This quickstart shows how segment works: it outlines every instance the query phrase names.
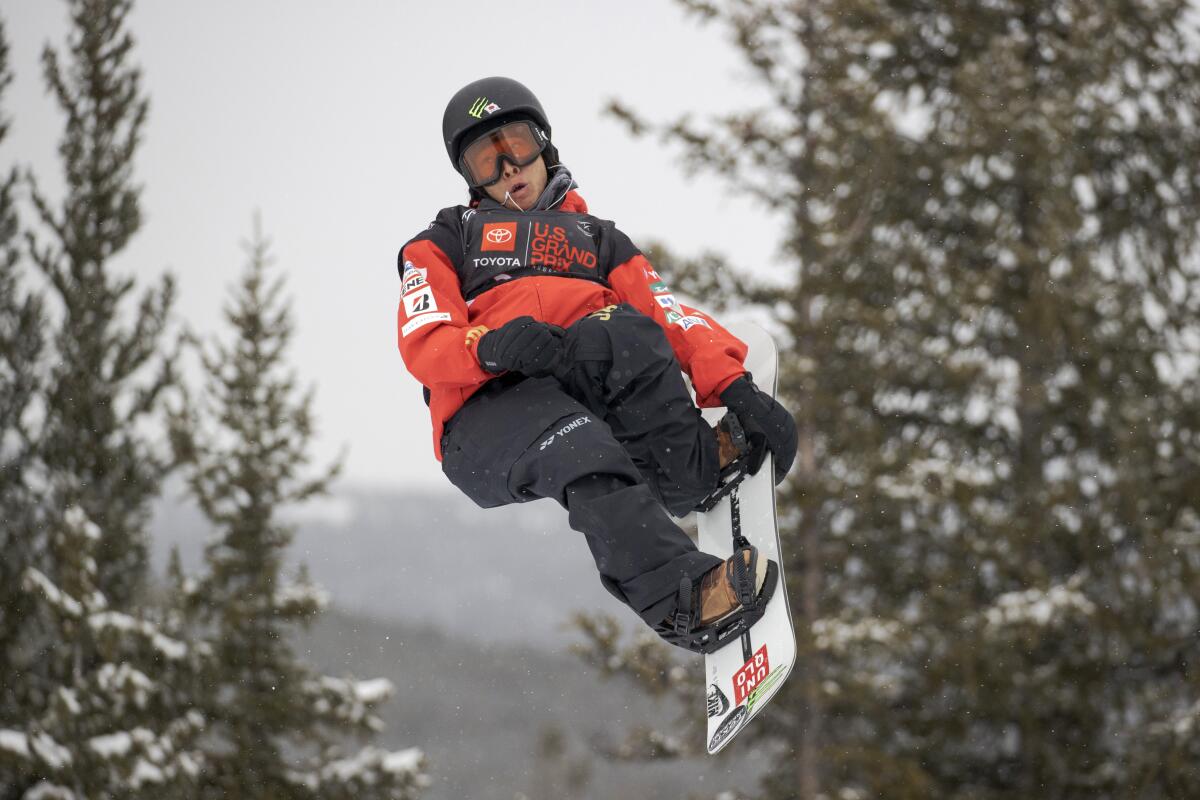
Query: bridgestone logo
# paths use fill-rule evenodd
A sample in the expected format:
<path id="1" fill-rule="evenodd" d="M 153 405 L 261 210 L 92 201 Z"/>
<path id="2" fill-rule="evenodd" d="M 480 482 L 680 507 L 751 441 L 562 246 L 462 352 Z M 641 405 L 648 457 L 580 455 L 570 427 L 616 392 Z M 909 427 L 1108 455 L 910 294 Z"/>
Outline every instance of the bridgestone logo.
<path id="1" fill-rule="evenodd" d="M 404 324 L 401 330 L 402 338 L 406 337 L 414 331 L 429 324 L 437 322 L 449 322 L 451 318 L 450 314 L 446 312 L 437 312 L 433 313 L 425 313 L 414 317 Z"/>

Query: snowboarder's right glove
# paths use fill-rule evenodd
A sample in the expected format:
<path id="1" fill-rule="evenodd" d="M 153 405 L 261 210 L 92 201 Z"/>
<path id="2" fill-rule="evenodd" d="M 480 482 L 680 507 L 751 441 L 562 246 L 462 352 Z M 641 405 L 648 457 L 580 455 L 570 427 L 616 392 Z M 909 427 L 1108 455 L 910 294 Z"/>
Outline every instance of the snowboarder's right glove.
<path id="1" fill-rule="evenodd" d="M 483 370 L 496 374 L 508 371 L 517 372 L 530 377 L 540 377 L 552 374 L 562 357 L 563 346 L 562 339 L 564 332 L 562 328 L 538 321 L 529 316 L 521 316 L 511 320 L 499 328 L 483 335 L 477 346 L 478 358 Z"/>
<path id="2" fill-rule="evenodd" d="M 797 451 L 798 437 L 795 423 L 790 413 L 772 397 L 757 387 L 748 372 L 727 387 L 720 395 L 722 403 L 735 412 L 742 423 L 751 446 L 750 473 L 755 474 L 761 467 L 768 450 L 775 455 L 775 483 L 781 482 L 792 466 Z"/>

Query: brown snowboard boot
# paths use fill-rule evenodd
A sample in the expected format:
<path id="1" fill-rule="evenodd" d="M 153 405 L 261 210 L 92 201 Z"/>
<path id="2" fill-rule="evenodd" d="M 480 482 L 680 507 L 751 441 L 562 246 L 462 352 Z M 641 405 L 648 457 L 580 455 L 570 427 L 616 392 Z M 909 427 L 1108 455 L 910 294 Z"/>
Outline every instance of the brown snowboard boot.
<path id="1" fill-rule="evenodd" d="M 766 578 L 768 561 L 756 548 L 752 550 L 743 550 L 736 553 L 720 565 L 716 566 L 702 577 L 700 585 L 700 626 L 709 625 L 740 609 L 742 605 L 737 597 L 735 573 L 737 566 L 735 560 L 741 556 L 747 570 L 752 570 L 755 599 L 760 595 Z"/>
<path id="2" fill-rule="evenodd" d="M 734 461 L 749 451 L 749 445 L 739 420 L 733 413 L 729 412 L 721 419 L 713 429 L 718 444 L 719 458 L 719 467 L 722 472 Z"/>

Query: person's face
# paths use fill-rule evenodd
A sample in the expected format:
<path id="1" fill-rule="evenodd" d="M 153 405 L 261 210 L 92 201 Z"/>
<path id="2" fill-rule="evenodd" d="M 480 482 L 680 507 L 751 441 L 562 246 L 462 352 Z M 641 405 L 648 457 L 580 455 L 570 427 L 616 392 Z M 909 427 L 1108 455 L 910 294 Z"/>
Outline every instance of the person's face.
<path id="1" fill-rule="evenodd" d="M 547 184 L 548 176 L 544 159 L 540 154 L 534 161 L 522 167 L 513 165 L 506 159 L 502 160 L 503 171 L 498 181 L 483 188 L 494 201 L 514 210 L 529 210 L 534 206 Z"/>

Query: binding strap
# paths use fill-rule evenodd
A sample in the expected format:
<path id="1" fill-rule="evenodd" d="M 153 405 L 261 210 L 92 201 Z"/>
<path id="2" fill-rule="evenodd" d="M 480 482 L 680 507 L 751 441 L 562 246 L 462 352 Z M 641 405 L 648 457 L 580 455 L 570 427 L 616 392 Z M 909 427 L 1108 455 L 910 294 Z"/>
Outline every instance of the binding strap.
<path id="1" fill-rule="evenodd" d="M 675 634 L 681 637 L 686 636 L 693 626 L 693 614 L 692 605 L 694 584 L 689 578 L 684 577 L 680 579 L 677 601 L 677 606 L 673 616 L 673 626 Z"/>
<path id="2" fill-rule="evenodd" d="M 742 607 L 747 608 L 753 607 L 755 600 L 755 569 L 758 559 L 758 548 L 746 542 L 735 551 L 733 558 L 726 562 L 726 578 L 734 589 L 736 598 Z M 747 551 L 750 555 L 750 562 L 748 566 L 744 555 Z"/>

